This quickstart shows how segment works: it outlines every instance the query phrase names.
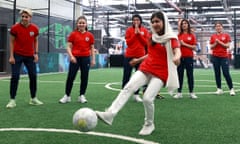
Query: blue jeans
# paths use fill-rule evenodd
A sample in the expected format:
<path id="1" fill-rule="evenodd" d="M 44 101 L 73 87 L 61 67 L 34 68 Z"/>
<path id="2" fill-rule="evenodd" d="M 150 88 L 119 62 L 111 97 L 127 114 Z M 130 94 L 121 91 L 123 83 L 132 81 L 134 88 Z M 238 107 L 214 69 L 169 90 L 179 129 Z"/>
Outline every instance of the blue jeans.
<path id="1" fill-rule="evenodd" d="M 77 72 L 79 69 L 80 67 L 80 78 L 81 82 L 80 87 L 80 95 L 84 95 L 86 91 L 88 83 L 88 79 L 90 66 L 90 57 L 76 57 L 77 63 L 74 63 L 70 62 L 68 74 L 66 83 L 65 92 L 66 95 L 70 96 L 71 91 L 72 89 L 73 83 L 75 79 Z"/>
<path id="2" fill-rule="evenodd" d="M 17 90 L 18 88 L 19 79 L 20 75 L 20 70 L 23 62 L 27 69 L 30 82 L 29 85 L 31 96 L 33 99 L 36 95 L 37 85 L 36 65 L 36 63 L 34 61 L 34 57 L 32 56 L 24 56 L 16 54 L 14 54 L 15 62 L 16 63 L 11 65 L 12 70 L 10 86 L 10 95 L 11 99 L 15 99 Z"/>
<path id="3" fill-rule="evenodd" d="M 178 92 L 181 92 L 182 90 L 183 83 L 184 77 L 184 71 L 186 68 L 187 78 L 188 82 L 189 92 L 192 93 L 194 88 L 194 83 L 193 68 L 193 59 L 192 57 L 189 57 L 185 58 L 181 58 L 181 62 L 177 69 L 179 78 L 179 85 Z"/>
<path id="4" fill-rule="evenodd" d="M 228 58 L 224 58 L 212 56 L 212 61 L 214 69 L 215 77 L 217 88 L 221 89 L 221 70 L 222 68 L 223 76 L 224 76 L 226 81 L 229 88 L 230 89 L 232 89 L 233 88 L 232 79 L 230 75 L 229 68 L 229 60 Z"/>

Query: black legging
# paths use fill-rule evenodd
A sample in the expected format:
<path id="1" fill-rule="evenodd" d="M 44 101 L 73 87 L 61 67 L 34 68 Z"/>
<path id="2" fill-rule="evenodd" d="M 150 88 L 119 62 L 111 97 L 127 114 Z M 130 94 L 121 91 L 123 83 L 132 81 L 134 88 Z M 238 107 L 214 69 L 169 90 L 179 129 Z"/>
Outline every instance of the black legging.
<path id="1" fill-rule="evenodd" d="M 70 62 L 68 75 L 67 78 L 65 92 L 69 97 L 72 89 L 73 83 L 75 79 L 77 72 L 79 69 L 80 67 L 80 81 L 81 79 L 80 86 L 80 95 L 84 95 L 86 91 L 88 83 L 88 79 L 90 66 L 90 57 L 76 57 L 77 63 L 74 63 Z"/>

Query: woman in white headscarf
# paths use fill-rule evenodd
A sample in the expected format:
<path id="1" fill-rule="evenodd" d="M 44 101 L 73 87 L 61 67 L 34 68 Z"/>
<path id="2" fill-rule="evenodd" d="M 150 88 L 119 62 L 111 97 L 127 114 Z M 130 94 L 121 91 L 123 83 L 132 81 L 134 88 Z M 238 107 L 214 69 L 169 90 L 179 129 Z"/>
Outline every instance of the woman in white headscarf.
<path id="1" fill-rule="evenodd" d="M 112 124 L 114 118 L 128 100 L 131 95 L 139 88 L 144 85 L 148 85 L 144 93 L 143 98 L 143 102 L 145 113 L 144 124 L 142 128 L 139 133 L 139 135 L 149 135 L 153 132 L 155 128 L 154 123 L 154 100 L 160 89 L 165 86 L 168 88 L 169 92 L 172 92 L 179 87 L 178 80 L 177 70 L 177 66 L 180 62 L 181 53 L 179 47 L 179 43 L 176 35 L 173 33 L 165 13 L 158 11 L 160 12 L 153 13 L 151 17 L 151 25 L 152 35 L 148 45 L 148 54 L 140 58 L 135 60 L 136 62 L 143 61 L 140 66 L 137 72 L 136 71 L 130 80 L 121 91 L 117 97 L 113 102 L 109 108 L 104 112 L 96 111 L 98 117 L 106 123 L 110 125 Z"/>

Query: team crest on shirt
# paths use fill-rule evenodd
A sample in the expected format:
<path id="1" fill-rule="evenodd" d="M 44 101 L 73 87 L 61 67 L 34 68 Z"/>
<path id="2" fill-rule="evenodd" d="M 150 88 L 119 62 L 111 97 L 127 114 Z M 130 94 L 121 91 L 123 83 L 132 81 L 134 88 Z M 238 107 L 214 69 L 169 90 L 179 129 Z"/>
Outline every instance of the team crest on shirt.
<path id="1" fill-rule="evenodd" d="M 34 36 L 34 32 L 32 31 L 29 33 L 31 37 Z"/>
<path id="2" fill-rule="evenodd" d="M 187 36 L 187 40 L 189 40 L 189 41 L 193 39 L 189 36 L 188 38 Z"/>
<path id="3" fill-rule="evenodd" d="M 223 41 L 226 39 L 224 36 L 220 39 Z"/>
<path id="4" fill-rule="evenodd" d="M 89 39 L 91 38 L 87 37 L 86 36 L 85 41 L 89 41 Z"/>
<path id="5" fill-rule="evenodd" d="M 142 35 L 144 35 L 144 32 L 142 31 L 139 33 Z"/>

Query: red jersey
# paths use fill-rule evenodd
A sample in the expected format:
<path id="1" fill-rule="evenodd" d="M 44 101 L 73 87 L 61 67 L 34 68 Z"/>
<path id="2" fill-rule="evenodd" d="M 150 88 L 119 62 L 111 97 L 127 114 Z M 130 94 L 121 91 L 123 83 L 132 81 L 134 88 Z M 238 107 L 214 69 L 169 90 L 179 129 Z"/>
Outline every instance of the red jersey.
<path id="1" fill-rule="evenodd" d="M 183 34 L 179 34 L 178 37 L 179 41 L 181 41 L 181 39 L 184 43 L 192 45 L 196 45 L 197 43 L 196 36 L 194 34 L 190 33 L 181 33 Z M 180 47 L 181 53 L 181 57 L 185 58 L 188 57 L 193 57 L 194 55 L 193 50 L 191 48 L 181 45 Z"/>
<path id="2" fill-rule="evenodd" d="M 227 48 L 226 48 L 219 44 L 217 44 L 212 50 L 212 54 L 213 56 L 227 58 L 228 56 Z M 229 34 L 225 33 L 221 33 L 219 34 L 213 34 L 210 39 L 210 44 L 213 44 L 216 40 L 217 39 L 224 43 L 226 43 L 231 42 L 231 38 Z"/>
<path id="3" fill-rule="evenodd" d="M 20 55 L 27 56 L 33 56 L 35 51 L 34 42 L 35 44 L 35 38 L 39 35 L 39 31 L 38 27 L 34 24 L 30 23 L 27 27 L 23 26 L 21 23 L 17 23 L 11 27 L 10 34 L 15 37 L 14 43 L 14 47 L 13 52 Z"/>
<path id="4" fill-rule="evenodd" d="M 80 32 L 76 30 L 71 33 L 70 34 L 68 38 L 68 42 L 72 43 L 72 52 L 73 56 L 90 56 L 91 52 L 91 45 L 94 44 L 94 38 L 93 34 L 87 31 L 83 33 Z"/>
<path id="5" fill-rule="evenodd" d="M 135 34 L 135 28 L 133 27 L 129 27 L 126 31 L 125 39 L 126 39 L 127 46 L 125 54 L 125 57 L 132 57 L 136 58 L 144 56 L 146 53 L 146 49 L 145 49 L 147 45 L 148 39 L 149 37 L 148 30 L 142 26 L 138 29 L 140 29 L 140 34 Z"/>
<path id="6" fill-rule="evenodd" d="M 159 78 L 165 83 L 166 83 L 168 76 L 168 68 L 167 57 L 167 53 L 166 48 L 164 44 L 156 43 L 157 44 L 153 45 L 150 44 L 148 48 L 148 56 L 140 65 L 139 70 L 143 71 L 144 72 L 149 73 Z M 179 48 L 179 41 L 176 39 L 171 39 L 171 43 L 172 49 L 177 48 Z"/>

